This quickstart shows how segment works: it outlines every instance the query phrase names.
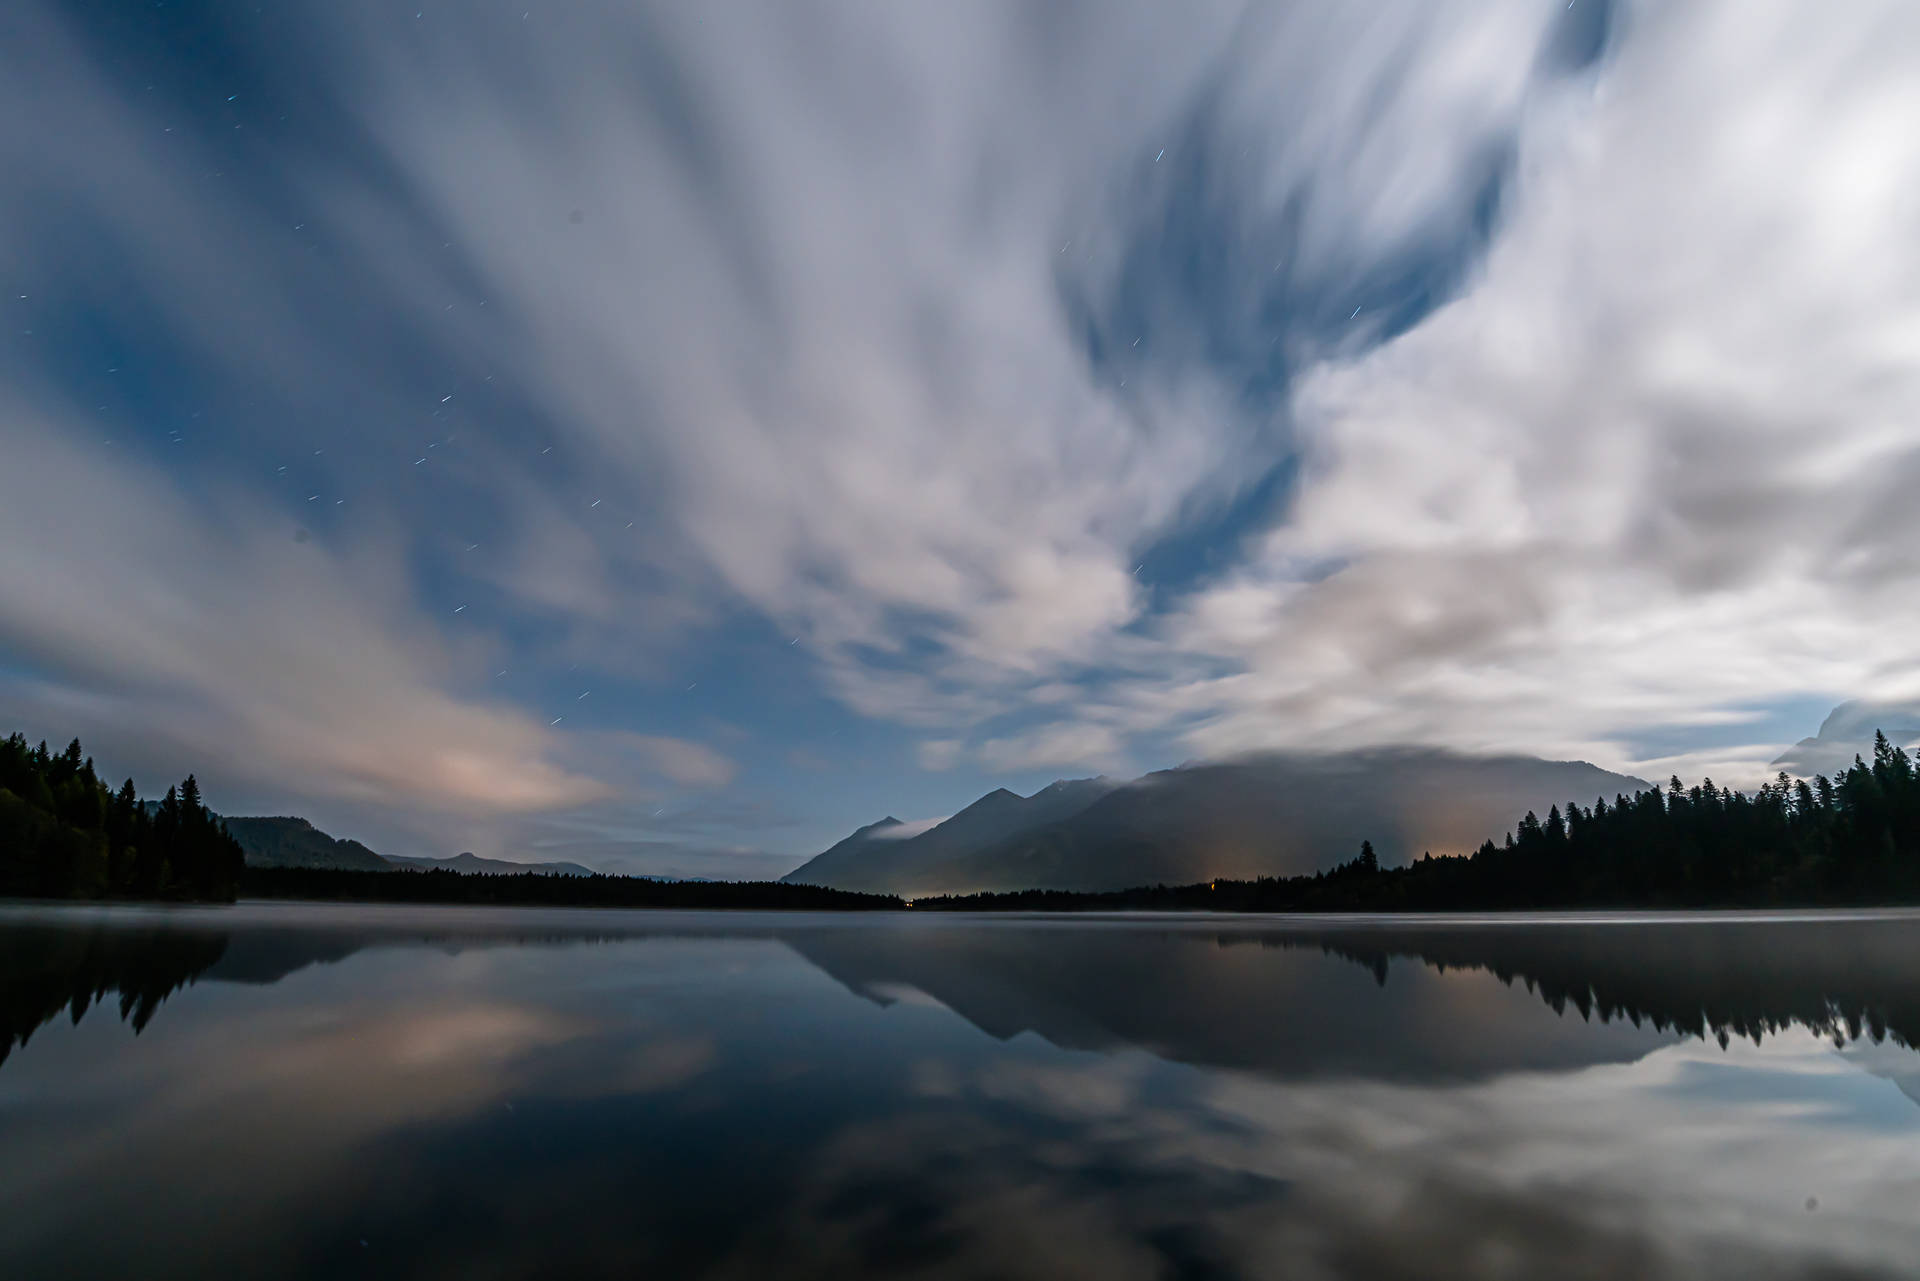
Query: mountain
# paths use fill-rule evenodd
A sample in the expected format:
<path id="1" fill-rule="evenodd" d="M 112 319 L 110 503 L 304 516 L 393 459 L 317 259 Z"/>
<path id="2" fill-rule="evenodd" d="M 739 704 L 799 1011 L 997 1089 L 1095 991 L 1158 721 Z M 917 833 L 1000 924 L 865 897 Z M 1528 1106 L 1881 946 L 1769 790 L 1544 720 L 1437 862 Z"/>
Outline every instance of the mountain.
<path id="1" fill-rule="evenodd" d="M 1161 771 L 1120 786 L 1102 779 L 1055 785 L 1018 806 L 996 792 L 920 836 L 897 842 L 867 840 L 830 865 L 822 855 L 789 875 L 790 880 L 911 895 L 1033 888 L 1096 890 L 1314 872 L 1353 857 L 1362 840 L 1371 840 L 1383 863 L 1472 850 L 1489 837 L 1499 840 L 1530 809 L 1543 815 L 1554 804 L 1645 789 L 1648 783 L 1582 762 L 1558 762 L 1518 756 L 1475 757 L 1435 749 L 1397 748 L 1327 755 L 1275 753 Z M 1065 813 L 1049 818 L 1039 801 L 1056 787 Z M 967 827 L 940 834 L 965 816 Z"/>
<path id="2" fill-rule="evenodd" d="M 569 862 L 522 863 L 481 857 L 468 851 L 443 859 L 396 856 L 383 856 L 386 863 L 398 867 L 425 870 L 442 869 L 468 874 L 517 875 L 531 872 L 539 875 L 592 876 L 597 873 L 582 865 Z"/>
<path id="3" fill-rule="evenodd" d="M 317 829 L 303 817 L 226 817 L 222 819 L 244 852 L 247 867 L 291 867 L 367 871 L 391 871 L 398 867 L 424 869 L 444 868 L 465 873 L 518 874 L 530 871 L 542 874 L 587 876 L 595 873 L 580 864 L 562 862 L 525 864 L 479 857 L 469 852 L 445 859 L 380 855 L 354 840 L 338 839 Z"/>
<path id="4" fill-rule="evenodd" d="M 337 839 L 317 829 L 304 817 L 227 817 L 222 820 L 243 849 L 247 867 L 299 867 L 373 871 L 391 870 L 391 863 L 357 841 Z"/>
<path id="5" fill-rule="evenodd" d="M 1120 785 L 1104 778 L 1057 781 L 1028 798 L 1004 789 L 997 789 L 935 826 L 912 836 L 892 835 L 893 830 L 905 826 L 891 816 L 860 830 L 781 879 L 791 882 L 893 892 L 883 888 L 935 875 L 941 866 L 1018 835 L 1076 815 Z"/>
<path id="6" fill-rule="evenodd" d="M 1800 740 L 1772 763 L 1796 777 L 1811 777 L 1817 774 L 1837 775 L 1851 765 L 1856 754 L 1871 762 L 1875 732 L 1883 730 L 1894 744 L 1905 747 L 1920 741 L 1920 703 L 1873 703 L 1857 700 L 1840 703 L 1825 719 L 1814 736 Z"/>
<path id="7" fill-rule="evenodd" d="M 905 826 L 900 820 L 890 815 L 857 829 L 853 833 L 781 879 L 790 883 L 840 884 L 842 878 L 858 879 L 863 869 L 876 857 L 884 860 L 887 854 L 893 853 L 900 838 L 888 835 L 894 830 Z"/>

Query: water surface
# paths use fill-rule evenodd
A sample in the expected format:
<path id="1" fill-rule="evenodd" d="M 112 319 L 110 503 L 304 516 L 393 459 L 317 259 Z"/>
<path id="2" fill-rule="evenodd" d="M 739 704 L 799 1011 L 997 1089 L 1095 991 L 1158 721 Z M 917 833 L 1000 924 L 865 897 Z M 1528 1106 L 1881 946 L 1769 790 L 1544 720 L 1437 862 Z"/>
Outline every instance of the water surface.
<path id="1" fill-rule="evenodd" d="M 1449 920 L 1218 918 L 1039 919 L 248 905 L 230 909 L 0 908 L 0 1276 L 1139 1277 L 1912 1276 L 1920 1249 L 1920 917 L 1899 913 L 1748 918 Z"/>

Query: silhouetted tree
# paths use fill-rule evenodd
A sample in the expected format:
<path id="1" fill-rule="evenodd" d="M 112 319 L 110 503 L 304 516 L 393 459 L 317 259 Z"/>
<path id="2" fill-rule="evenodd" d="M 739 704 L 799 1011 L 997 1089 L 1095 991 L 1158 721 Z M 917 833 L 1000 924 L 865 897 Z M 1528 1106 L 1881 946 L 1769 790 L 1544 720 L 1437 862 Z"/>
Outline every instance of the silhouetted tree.
<path id="1" fill-rule="evenodd" d="M 191 775 L 150 813 L 139 803 L 131 779 L 115 794 L 108 790 L 76 739 L 58 756 L 49 752 L 44 742 L 32 750 L 17 732 L 0 744 L 0 894 L 42 897 L 140 897 L 232 899 L 237 891 L 244 860 L 239 846 L 205 807 L 196 778 Z"/>

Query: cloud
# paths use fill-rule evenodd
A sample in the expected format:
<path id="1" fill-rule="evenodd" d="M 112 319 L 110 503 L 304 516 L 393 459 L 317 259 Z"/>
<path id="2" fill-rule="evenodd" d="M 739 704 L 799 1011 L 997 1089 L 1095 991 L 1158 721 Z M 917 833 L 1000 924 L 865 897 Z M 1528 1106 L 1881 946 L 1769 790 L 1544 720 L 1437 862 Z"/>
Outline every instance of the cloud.
<path id="1" fill-rule="evenodd" d="M 1891 1 L 1506 6 L 1413 0 L 1366 6 L 969 6 L 580 4 L 539 14 L 487 0 L 417 19 L 366 0 L 231 16 L 263 105 L 255 116 L 134 76 L 81 19 L 15 5 L 0 53 L 0 244 L 19 250 L 22 336 L 0 354 L 20 406 L 57 406 L 57 426 L 9 425 L 11 557 L 0 634 L 32 676 L 8 679 L 9 703 L 140 742 L 153 760 L 214 752 L 260 793 L 298 787 L 365 805 L 543 809 L 603 794 L 588 742 L 469 690 L 482 656 L 655 678 L 718 634 L 775 626 L 826 691 L 859 714 L 912 727 L 925 768 L 1103 766 L 1172 739 L 1192 753 L 1403 742 L 1527 749 L 1633 767 L 1635 735 L 1798 691 L 1912 699 L 1920 455 L 1911 444 L 1920 340 L 1914 15 Z M 642 732 L 629 754 L 683 786 L 725 785 L 732 761 L 691 741 Z M 284 466 L 356 513 L 290 541 L 309 495 L 262 485 Z M 96 345 L 151 363 L 139 396 L 97 399 Z M 194 463 L 151 458 L 155 423 L 196 421 Z M 464 646 L 425 622 L 447 590 L 474 601 Z M 94 475 L 90 442 L 147 433 Z M 76 511 L 116 531 L 48 537 Z M 1746 772 L 1765 754 L 1752 744 L 1718 757 Z"/>
<path id="2" fill-rule="evenodd" d="M 870 833 L 868 839 L 883 840 L 901 840 L 911 838 L 934 828 L 947 820 L 952 815 L 942 815 L 899 823 Z"/>
<path id="3" fill-rule="evenodd" d="M 410 608 L 404 573 L 375 546 L 338 557 L 236 495 L 214 492 L 190 501 L 151 472 L 102 447 L 84 448 L 53 432 L 47 416 L 17 402 L 0 407 L 11 449 L 34 463 L 0 470 L 0 642 L 46 675 L 12 697 L 16 712 L 116 739 L 124 753 L 145 760 L 169 758 L 164 746 L 187 745 L 199 771 L 225 780 L 209 799 L 222 807 L 233 791 L 299 794 L 385 806 L 510 815 L 578 804 L 606 795 L 603 783 L 554 763 L 555 739 L 525 713 L 458 694 L 461 679 L 481 656 L 446 642 Z"/>
<path id="4" fill-rule="evenodd" d="M 1909 591 L 1920 513 L 1897 497 L 1920 479 L 1920 453 L 1910 429 L 1920 390 L 1920 254 L 1906 230 L 1920 207 L 1920 160 L 1900 141 L 1920 120 L 1913 79 L 1916 18 L 1905 5 L 1862 3 L 1816 16 L 1788 4 L 1636 8 L 1598 81 L 1539 103 L 1521 136 L 1516 187 L 1481 274 L 1461 298 L 1361 360 L 1323 367 L 1302 385 L 1295 404 L 1307 460 L 1295 510 L 1250 564 L 1192 602 L 1166 633 L 1171 645 L 1228 659 L 1242 670 L 1202 694 L 1219 710 L 1194 741 L 1216 748 L 1278 738 L 1441 740 L 1606 754 L 1606 740 L 1630 726 L 1700 719 L 1729 704 L 1791 690 L 1912 689 L 1911 644 L 1920 613 Z"/>
<path id="5" fill-rule="evenodd" d="M 964 747 L 963 741 L 958 739 L 932 739 L 922 741 L 916 745 L 916 758 L 921 768 L 931 771 L 940 771 L 951 769 L 960 760 Z"/>
<path id="6" fill-rule="evenodd" d="M 624 757 L 683 786 L 705 788 L 723 787 L 734 779 L 738 768 L 729 757 L 704 744 L 674 737 L 616 732 L 580 734 L 578 747 L 590 752 Z"/>
<path id="7" fill-rule="evenodd" d="M 527 24 L 517 10 L 478 8 L 452 33 L 388 23 L 364 8 L 322 26 L 326 48 L 365 74 L 351 107 L 424 214 L 471 262 L 496 329 L 481 340 L 487 361 L 544 408 L 609 489 L 647 494 L 677 545 L 747 604 L 807 637 L 832 689 L 861 712 L 951 726 L 993 718 L 1049 673 L 1105 662 L 1112 637 L 1148 603 L 1130 571 L 1133 553 L 1235 495 L 1287 450 L 1270 412 L 1247 413 L 1234 387 L 1176 360 L 1124 393 L 1089 362 L 1084 328 L 1062 293 L 1112 311 L 1129 262 L 1167 233 L 1141 220 L 1179 200 L 1189 171 L 1161 161 L 1170 144 L 1244 157 L 1207 180 L 1230 208 L 1231 253 L 1263 262 L 1285 223 L 1286 255 L 1333 278 L 1460 239 L 1529 94 L 1550 12 L 1490 16 L 1482 6 L 1405 4 L 1381 16 L 1247 15 L 1235 4 L 1117 20 L 1106 6 L 1064 9 L 1050 28 L 1016 5 L 984 5 L 938 16 L 827 4 L 743 8 L 693 22 L 672 8 L 586 7 L 566 20 Z M 1177 351 L 1185 305 L 1171 300 L 1135 320 Z M 375 221 L 358 252 L 378 264 L 412 252 Z"/>
<path id="8" fill-rule="evenodd" d="M 1109 726 L 1090 724 L 1053 724 L 1026 733 L 985 740 L 977 749 L 978 758 L 988 769 L 1005 772 L 1072 766 L 1100 767 L 1122 761 L 1122 735 Z"/>

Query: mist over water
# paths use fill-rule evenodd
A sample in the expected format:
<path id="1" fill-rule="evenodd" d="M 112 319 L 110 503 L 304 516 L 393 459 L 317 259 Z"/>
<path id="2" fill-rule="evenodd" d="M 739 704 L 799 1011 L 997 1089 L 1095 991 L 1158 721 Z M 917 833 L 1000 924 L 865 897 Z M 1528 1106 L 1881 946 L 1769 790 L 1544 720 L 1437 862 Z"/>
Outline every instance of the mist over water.
<path id="1" fill-rule="evenodd" d="M 0 1275 L 1111 1277 L 1899 1276 L 1920 1256 L 1920 914 L 1548 919 L 946 918 L 248 906 L 227 910 L 9 908 L 0 917 Z"/>

